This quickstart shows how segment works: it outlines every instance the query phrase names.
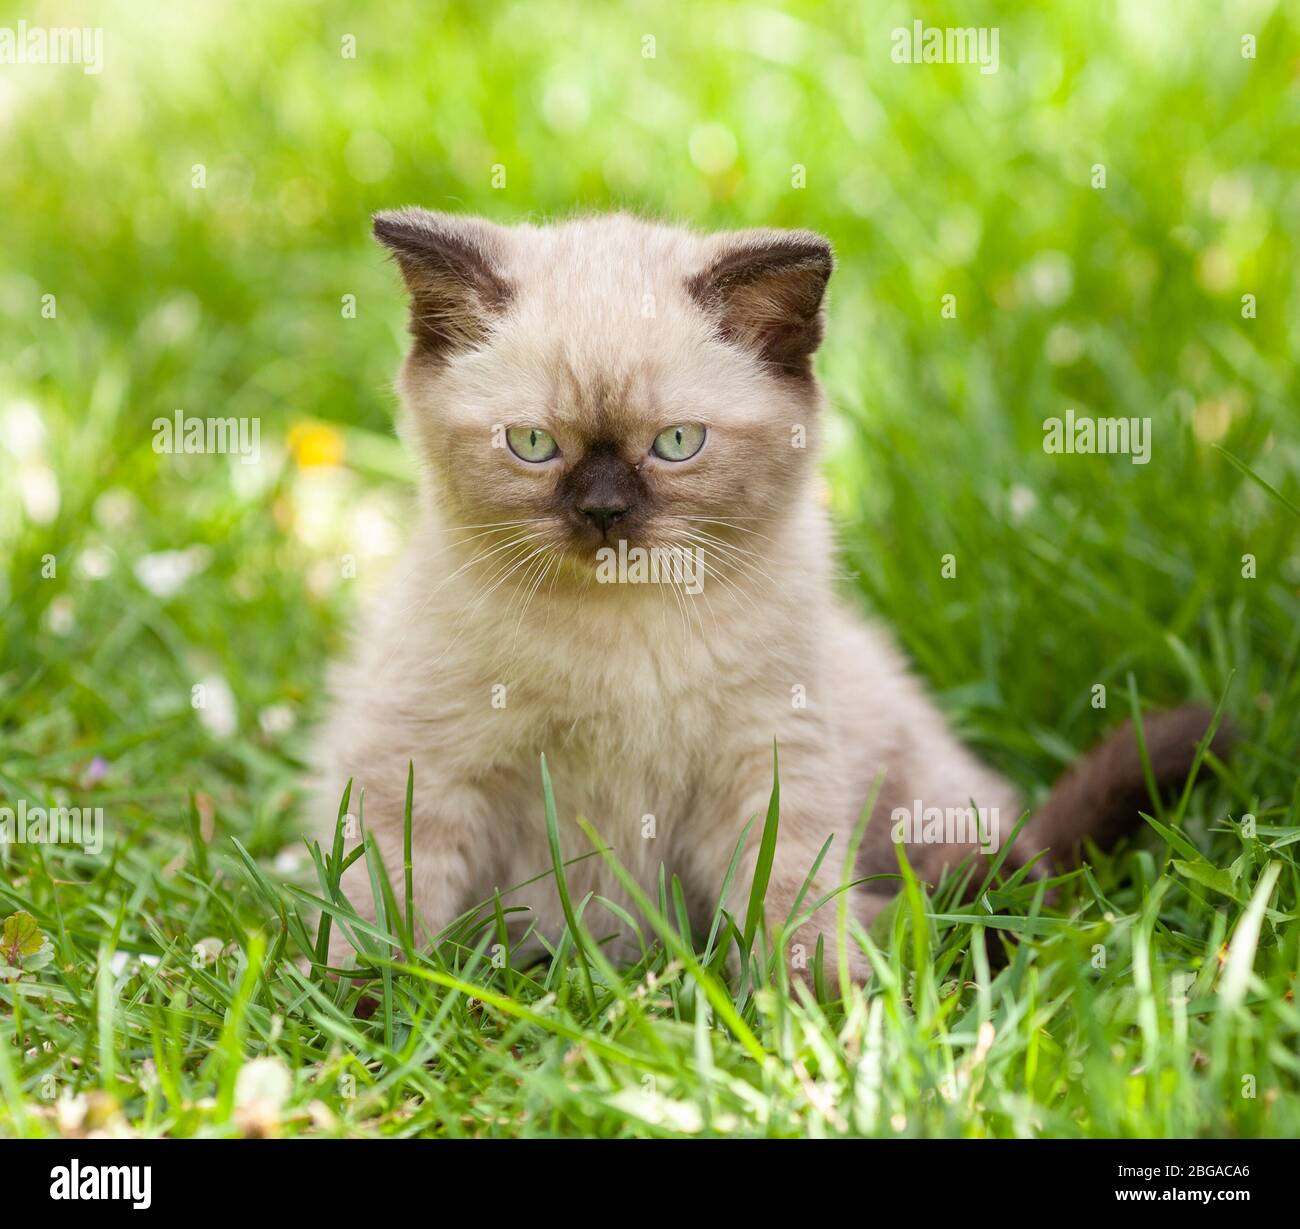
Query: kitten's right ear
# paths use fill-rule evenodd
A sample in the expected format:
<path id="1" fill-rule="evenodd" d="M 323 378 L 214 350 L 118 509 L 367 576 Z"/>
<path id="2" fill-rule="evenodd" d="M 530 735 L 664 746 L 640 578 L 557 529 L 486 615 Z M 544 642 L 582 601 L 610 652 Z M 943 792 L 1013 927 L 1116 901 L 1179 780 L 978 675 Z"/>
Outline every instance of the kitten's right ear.
<path id="1" fill-rule="evenodd" d="M 414 207 L 376 214 L 372 222 L 376 238 L 394 253 L 411 297 L 410 330 L 419 348 L 436 357 L 481 343 L 490 331 L 492 319 L 506 309 L 513 296 L 513 286 L 503 271 L 506 245 L 504 229 L 480 219 L 435 213 Z"/>

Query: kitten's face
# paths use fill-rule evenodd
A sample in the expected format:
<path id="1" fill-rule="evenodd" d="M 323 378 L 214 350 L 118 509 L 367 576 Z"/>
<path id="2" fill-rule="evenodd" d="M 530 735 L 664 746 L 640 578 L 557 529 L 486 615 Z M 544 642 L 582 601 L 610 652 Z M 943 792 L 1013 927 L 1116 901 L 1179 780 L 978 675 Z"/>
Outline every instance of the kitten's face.
<path id="1" fill-rule="evenodd" d="M 706 547 L 709 539 L 764 534 L 795 499 L 807 470 L 819 397 L 809 362 L 821 334 L 820 304 L 832 261 L 825 241 L 804 232 L 761 231 L 706 237 L 617 216 L 548 227 L 500 228 L 481 221 L 410 211 L 378 217 L 375 233 L 395 251 L 412 294 L 413 348 L 402 379 L 408 429 L 433 470 L 436 492 L 453 524 L 494 536 L 531 534 L 530 542 L 558 550 L 578 574 L 594 565 L 598 548 L 608 545 Z"/>

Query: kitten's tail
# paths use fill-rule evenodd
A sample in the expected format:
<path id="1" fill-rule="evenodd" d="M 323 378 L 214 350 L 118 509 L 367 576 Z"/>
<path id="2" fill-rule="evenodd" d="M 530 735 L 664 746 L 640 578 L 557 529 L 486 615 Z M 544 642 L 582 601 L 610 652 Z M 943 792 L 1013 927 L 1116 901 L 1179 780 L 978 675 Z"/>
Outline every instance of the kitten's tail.
<path id="1" fill-rule="evenodd" d="M 1048 855 L 1037 864 L 1051 873 L 1075 866 L 1085 837 L 1104 850 L 1141 824 L 1139 810 L 1152 813 L 1152 802 L 1132 721 L 1128 721 L 1078 760 L 1060 778 L 1041 807 L 1034 814 L 1016 843 L 1030 856 L 1044 849 Z M 1197 747 L 1213 723 L 1213 711 L 1201 705 L 1188 705 L 1169 711 L 1145 715 L 1141 724 L 1155 787 L 1163 798 L 1183 786 L 1195 760 Z M 1235 740 L 1235 732 L 1225 719 L 1215 731 L 1208 747 L 1217 758 L 1224 759 Z"/>

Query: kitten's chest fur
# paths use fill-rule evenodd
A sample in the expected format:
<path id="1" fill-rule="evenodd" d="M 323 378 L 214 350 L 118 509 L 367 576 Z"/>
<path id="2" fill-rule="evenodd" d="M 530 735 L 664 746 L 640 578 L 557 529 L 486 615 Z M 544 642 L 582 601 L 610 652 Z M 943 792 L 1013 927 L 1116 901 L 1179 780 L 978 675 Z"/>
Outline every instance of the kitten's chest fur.
<path id="1" fill-rule="evenodd" d="M 473 891 L 486 893 L 534 878 L 549 867 L 539 757 L 547 755 L 567 857 L 591 848 L 575 822 L 580 815 L 594 826 L 644 887 L 654 887 L 662 864 L 672 873 L 682 849 L 712 825 L 733 829 L 738 754 L 748 749 L 769 757 L 772 739 L 795 713 L 792 691 L 816 688 L 815 640 L 792 586 L 718 587 L 693 599 L 656 587 L 631 585 L 564 596 L 542 595 L 526 606 L 499 593 L 477 606 L 474 584 L 454 582 L 454 564 L 416 539 L 356 663 L 341 676 L 339 690 L 377 708 L 372 721 L 355 712 L 338 725 L 340 757 L 367 787 L 392 809 L 394 785 L 412 761 L 416 779 L 416 839 L 438 846 L 460 837 L 448 833 L 439 794 L 445 782 L 474 782 L 485 801 L 472 823 L 481 848 Z M 628 903 L 615 879 L 597 858 L 575 865 L 573 888 Z M 517 896 L 545 918 L 555 907 L 553 884 Z"/>
<path id="2" fill-rule="evenodd" d="M 723 731 L 754 730 L 758 743 L 767 744 L 773 716 L 789 708 L 788 691 L 760 639 L 725 622 L 733 614 L 725 600 L 685 613 L 670 594 L 598 594 L 577 606 L 537 602 L 522 615 L 505 601 L 469 628 L 459 626 L 450 597 L 421 641 L 405 635 L 406 648 L 388 667 L 393 685 L 408 697 L 404 710 L 415 723 L 407 739 L 389 727 L 389 736 L 412 747 L 419 800 L 430 807 L 427 826 L 417 829 L 417 840 L 446 844 L 438 788 L 447 775 L 479 782 L 488 809 L 474 836 L 481 851 L 469 895 L 479 899 L 500 888 L 507 906 L 523 906 L 541 933 L 555 936 L 564 925 L 550 877 L 520 888 L 550 869 L 540 763 L 544 753 L 554 788 L 564 856 L 571 859 L 593 848 L 576 821 L 586 819 L 644 889 L 656 895 L 661 865 L 671 877 L 700 829 L 727 823 L 729 792 L 734 786 L 735 756 L 719 742 Z M 603 859 L 589 855 L 566 870 L 574 900 L 593 894 L 633 911 L 633 903 Z"/>
<path id="3" fill-rule="evenodd" d="M 486 623 L 469 654 L 482 685 L 490 682 L 495 703 L 483 711 L 480 734 L 499 766 L 536 784 L 540 754 L 551 757 L 553 775 L 575 795 L 571 801 L 594 820 L 633 810 L 639 815 L 707 787 L 720 732 L 741 722 L 756 729 L 774 729 L 774 720 L 790 706 L 777 655 L 751 625 L 739 622 L 734 599 L 716 598 L 710 606 L 687 608 L 666 592 L 615 595 L 609 600 L 531 610 L 505 638 Z"/>

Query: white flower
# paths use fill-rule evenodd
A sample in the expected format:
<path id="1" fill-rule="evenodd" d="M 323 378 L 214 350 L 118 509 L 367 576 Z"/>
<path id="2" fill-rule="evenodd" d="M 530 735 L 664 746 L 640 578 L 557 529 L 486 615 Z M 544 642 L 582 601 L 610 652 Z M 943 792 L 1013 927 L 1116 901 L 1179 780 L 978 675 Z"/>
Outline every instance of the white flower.
<path id="1" fill-rule="evenodd" d="M 32 459 L 38 455 L 46 435 L 44 424 L 37 407 L 29 401 L 15 401 L 6 406 L 0 426 L 0 438 L 12 455 L 22 460 Z"/>
<path id="2" fill-rule="evenodd" d="M 288 1099 L 292 1088 L 292 1075 L 280 1059 L 273 1057 L 262 1057 L 251 1060 L 242 1067 L 236 1080 L 235 1097 L 236 1105 L 244 1109 L 256 1103 L 278 1111 Z"/>
<path id="3" fill-rule="evenodd" d="M 197 708 L 198 719 L 205 729 L 218 737 L 229 737 L 238 729 L 238 716 L 235 698 L 229 683 L 221 675 L 210 675 L 199 681 L 203 691 L 203 705 Z"/>
<path id="4" fill-rule="evenodd" d="M 21 467 L 18 472 L 19 491 L 26 513 L 30 520 L 38 524 L 49 524 L 57 517 L 60 504 L 60 487 L 54 471 L 39 462 L 29 462 Z"/>
<path id="5" fill-rule="evenodd" d="M 183 550 L 157 552 L 142 557 L 136 561 L 133 569 L 137 578 L 146 589 L 157 597 L 167 598 L 179 591 L 189 579 L 207 567 L 211 559 L 211 551 L 207 546 L 197 545 Z"/>

